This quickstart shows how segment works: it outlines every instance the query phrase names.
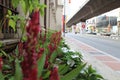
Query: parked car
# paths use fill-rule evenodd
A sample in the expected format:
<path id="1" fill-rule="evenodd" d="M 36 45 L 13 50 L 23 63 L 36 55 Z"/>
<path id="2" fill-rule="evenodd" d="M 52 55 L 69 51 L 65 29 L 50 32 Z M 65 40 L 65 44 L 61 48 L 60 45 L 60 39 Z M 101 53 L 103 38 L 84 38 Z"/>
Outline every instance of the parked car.
<path id="1" fill-rule="evenodd" d="M 111 33 L 107 33 L 105 32 L 103 33 L 104 32 L 100 33 L 100 35 L 105 36 L 111 36 Z"/>

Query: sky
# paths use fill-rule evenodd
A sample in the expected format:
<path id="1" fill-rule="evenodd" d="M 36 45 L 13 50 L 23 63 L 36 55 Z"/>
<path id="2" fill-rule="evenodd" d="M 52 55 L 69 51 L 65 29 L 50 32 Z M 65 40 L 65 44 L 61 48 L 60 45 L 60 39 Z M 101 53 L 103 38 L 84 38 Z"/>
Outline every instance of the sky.
<path id="1" fill-rule="evenodd" d="M 65 5 L 65 12 L 66 10 L 65 14 L 67 15 L 67 21 L 72 18 L 72 16 L 80 10 L 82 6 L 83 6 L 90 0 L 71 0 L 71 3 L 69 3 L 69 0 L 65 0 L 65 2 L 66 4 L 65 3 L 66 7 Z M 120 16 L 120 8 L 113 10 L 109 12 L 99 15 L 99 16 L 103 15 L 112 16 L 116 16 L 116 17 Z M 64 1 L 64 0 L 63 0 L 63 1 Z"/>
<path id="2" fill-rule="evenodd" d="M 66 0 L 65 4 L 66 2 L 66 6 L 64 7 L 66 7 L 66 11 L 67 19 L 68 20 L 76 13 L 81 9 L 81 7 L 85 5 L 89 0 L 71 0 L 71 3 L 69 3 L 69 0 Z"/>

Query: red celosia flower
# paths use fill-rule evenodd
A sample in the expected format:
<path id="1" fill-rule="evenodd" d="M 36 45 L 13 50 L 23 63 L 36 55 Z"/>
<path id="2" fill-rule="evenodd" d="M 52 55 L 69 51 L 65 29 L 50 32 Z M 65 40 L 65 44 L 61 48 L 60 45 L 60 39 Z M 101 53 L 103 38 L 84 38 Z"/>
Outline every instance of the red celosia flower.
<path id="1" fill-rule="evenodd" d="M 49 44 L 48 47 L 51 55 L 51 53 L 53 53 L 56 48 L 56 45 L 54 44 Z"/>
<path id="2" fill-rule="evenodd" d="M 18 50 L 24 54 L 23 57 L 24 58 L 23 62 L 21 62 L 22 69 L 23 75 L 23 80 L 37 80 L 38 77 L 37 76 L 38 72 L 37 69 L 36 65 L 37 67 L 37 61 L 38 55 L 41 56 L 38 54 L 37 53 L 36 49 L 37 41 L 37 37 L 40 30 L 39 21 L 39 11 L 37 10 L 38 11 L 34 11 L 34 14 L 33 12 L 32 16 L 31 20 L 30 20 L 28 25 L 26 29 L 27 33 L 27 41 L 22 44 L 24 45 L 20 44 L 20 47 L 24 46 L 23 47 L 23 49 Z M 22 50 L 24 51 L 21 51 Z"/>
<path id="3" fill-rule="evenodd" d="M 23 56 L 23 44 L 24 43 L 20 42 L 18 44 L 18 49 L 20 56 L 22 54 Z"/>
<path id="4" fill-rule="evenodd" d="M 49 57 L 47 55 L 46 58 L 44 68 L 48 68 L 49 66 Z"/>
<path id="5" fill-rule="evenodd" d="M 34 14 L 33 12 L 32 17 L 30 21 L 29 20 L 29 24 L 26 29 L 27 30 L 27 34 L 30 36 L 32 35 L 33 37 L 37 37 L 38 34 L 40 30 L 39 17 L 39 11 L 34 11 Z"/>
<path id="6" fill-rule="evenodd" d="M 39 50 L 40 50 L 38 53 L 37 59 L 41 58 L 42 55 L 44 51 L 44 48 L 40 48 Z"/>
<path id="7" fill-rule="evenodd" d="M 0 58 L 0 72 L 2 69 L 3 61 L 1 55 Z"/>
<path id="8" fill-rule="evenodd" d="M 50 80 L 60 80 L 58 73 L 58 68 L 56 67 L 54 67 L 52 71 L 51 69 L 50 78 Z"/>
<path id="9" fill-rule="evenodd" d="M 43 80 L 41 76 L 39 80 Z"/>
<path id="10" fill-rule="evenodd" d="M 28 80 L 37 80 L 37 67 L 33 67 L 33 69 L 32 69 L 30 74 L 29 72 L 29 75 L 30 79 Z"/>
<path id="11" fill-rule="evenodd" d="M 37 61 L 40 57 L 41 58 L 42 55 L 44 51 L 44 48 L 40 48 L 38 54 L 36 50 L 37 50 L 36 47 L 38 43 L 37 39 L 38 35 L 39 32 L 42 32 L 40 28 L 39 17 L 39 11 L 37 10 L 35 10 L 32 15 L 31 17 L 31 21 L 30 19 L 29 23 L 26 28 L 27 36 L 27 41 L 23 43 L 21 41 L 20 43 L 18 47 L 19 47 L 19 53 L 22 54 L 23 54 L 23 56 L 24 60 L 21 63 L 22 70 L 23 74 L 23 80 L 39 80 L 37 79 L 43 80 L 42 77 L 38 78 L 37 75 L 38 74 Z M 50 40 L 50 44 L 48 45 L 49 53 L 46 57 L 45 64 L 44 63 L 44 68 L 49 68 L 50 65 L 51 67 L 51 63 L 49 61 L 51 55 L 56 49 L 59 43 L 61 38 L 61 33 L 59 32 L 55 32 L 57 33 L 53 33 Z M 59 78 L 58 71 L 57 67 L 54 67 L 51 71 L 50 75 L 50 79 L 48 80 L 60 80 Z M 45 34 L 43 38 L 42 38 L 42 34 L 40 33 L 40 39 L 43 39 L 42 40 L 43 45 L 46 40 L 46 32 L 45 30 Z"/>

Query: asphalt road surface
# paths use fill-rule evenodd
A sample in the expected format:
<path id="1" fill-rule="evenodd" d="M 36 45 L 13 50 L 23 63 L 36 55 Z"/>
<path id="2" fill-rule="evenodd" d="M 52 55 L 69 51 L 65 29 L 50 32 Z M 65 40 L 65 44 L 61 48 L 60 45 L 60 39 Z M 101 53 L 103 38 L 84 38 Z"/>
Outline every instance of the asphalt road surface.
<path id="1" fill-rule="evenodd" d="M 66 36 L 70 36 L 82 42 L 95 48 L 102 51 L 115 57 L 119 59 L 120 59 L 120 41 L 117 40 L 107 39 L 103 37 L 94 36 L 90 35 L 83 35 L 77 34 L 67 33 Z"/>

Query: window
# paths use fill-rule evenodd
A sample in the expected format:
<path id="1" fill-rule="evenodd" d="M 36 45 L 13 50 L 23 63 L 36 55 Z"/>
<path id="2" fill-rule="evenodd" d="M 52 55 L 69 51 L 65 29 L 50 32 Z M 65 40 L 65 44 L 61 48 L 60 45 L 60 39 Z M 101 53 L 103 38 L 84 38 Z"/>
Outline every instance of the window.
<path id="1" fill-rule="evenodd" d="M 12 14 L 17 14 L 16 9 L 13 9 L 12 4 L 11 4 L 11 0 L 0 0 L 0 29 L 1 29 L 1 33 L 0 34 L 2 34 L 4 36 L 2 37 L 3 39 L 9 39 L 9 38 L 13 38 L 14 34 L 16 33 L 13 30 L 11 27 L 8 26 L 8 19 L 6 19 L 6 17 L 5 18 L 6 15 L 8 10 L 11 10 L 12 11 Z M 0 38 L 1 38 L 1 37 Z"/>

